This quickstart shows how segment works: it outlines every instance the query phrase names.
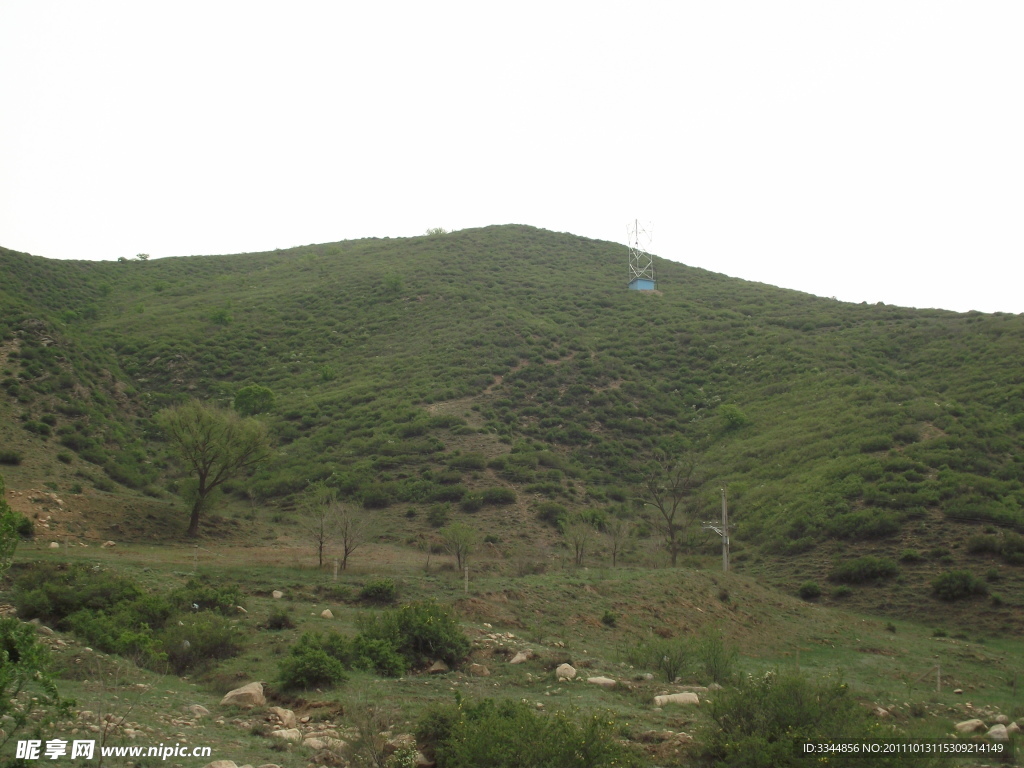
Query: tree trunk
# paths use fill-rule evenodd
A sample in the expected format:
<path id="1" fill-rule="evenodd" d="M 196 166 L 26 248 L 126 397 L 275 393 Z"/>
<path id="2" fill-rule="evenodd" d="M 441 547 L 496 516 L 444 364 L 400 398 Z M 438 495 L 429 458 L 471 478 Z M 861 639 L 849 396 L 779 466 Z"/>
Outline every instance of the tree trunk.
<path id="1" fill-rule="evenodd" d="M 187 536 L 194 539 L 198 533 L 200 514 L 202 506 L 202 498 L 197 498 L 194 503 L 191 511 L 189 529 L 188 527 Z"/>

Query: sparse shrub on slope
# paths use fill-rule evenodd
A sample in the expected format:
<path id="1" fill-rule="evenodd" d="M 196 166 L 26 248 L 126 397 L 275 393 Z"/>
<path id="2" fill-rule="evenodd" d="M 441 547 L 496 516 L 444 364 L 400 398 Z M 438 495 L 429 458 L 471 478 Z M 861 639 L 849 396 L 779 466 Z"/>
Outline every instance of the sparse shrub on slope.
<path id="1" fill-rule="evenodd" d="M 800 675 L 771 671 L 759 676 L 741 677 L 734 688 L 722 691 L 710 700 L 708 711 L 716 726 L 706 738 L 701 754 L 707 765 L 725 768 L 780 768 L 803 765 L 813 761 L 798 754 L 796 741 L 806 739 L 813 743 L 838 740 L 894 739 L 892 731 L 881 724 L 851 696 L 848 687 L 839 679 L 812 681 Z M 859 766 L 866 768 L 896 767 L 905 763 L 905 755 L 871 757 L 830 752 L 827 757 L 829 766 Z M 914 765 L 930 766 L 939 764 L 937 760 L 915 759 Z"/>
<path id="2" fill-rule="evenodd" d="M 932 582 L 933 593 L 939 598 L 948 602 L 987 594 L 988 590 L 986 583 L 967 571 L 959 570 L 943 573 Z"/>
<path id="3" fill-rule="evenodd" d="M 627 768 L 641 765 L 639 758 L 615 739 L 615 722 L 610 715 L 557 712 L 550 714 L 538 713 L 523 702 L 485 699 L 477 703 L 459 703 L 448 705 L 435 705 L 422 716 L 417 728 L 417 740 L 433 750 L 438 768 L 521 768 L 525 766 L 549 766 L 561 768 Z"/>
<path id="4" fill-rule="evenodd" d="M 829 580 L 842 583 L 863 583 L 891 578 L 898 573 L 898 567 L 895 562 L 889 559 L 869 555 L 847 561 L 836 566 L 829 575 Z"/>

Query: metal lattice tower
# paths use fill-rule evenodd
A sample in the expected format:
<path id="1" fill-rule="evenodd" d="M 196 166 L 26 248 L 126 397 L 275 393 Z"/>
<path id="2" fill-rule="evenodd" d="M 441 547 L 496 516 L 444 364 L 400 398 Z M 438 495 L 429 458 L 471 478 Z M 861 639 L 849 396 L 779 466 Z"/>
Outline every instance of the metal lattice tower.
<path id="1" fill-rule="evenodd" d="M 644 229 L 636 219 L 633 225 L 628 227 L 629 271 L 628 288 L 636 290 L 656 290 L 656 282 L 652 256 L 649 252 L 651 237 L 649 230 Z"/>

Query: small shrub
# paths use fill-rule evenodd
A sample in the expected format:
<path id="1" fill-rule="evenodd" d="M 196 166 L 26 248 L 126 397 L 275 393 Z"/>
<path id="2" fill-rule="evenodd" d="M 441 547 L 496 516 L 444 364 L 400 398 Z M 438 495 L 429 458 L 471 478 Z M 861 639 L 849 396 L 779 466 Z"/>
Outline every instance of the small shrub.
<path id="1" fill-rule="evenodd" d="M 369 580 L 363 587 L 359 594 L 359 599 L 364 602 L 379 604 L 391 604 L 397 601 L 398 593 L 397 586 L 393 578 L 378 578 Z"/>
<path id="2" fill-rule="evenodd" d="M 169 594 L 169 598 L 178 609 L 186 612 L 191 611 L 212 611 L 227 616 L 233 616 L 238 614 L 237 606 L 245 606 L 239 589 L 236 585 L 219 587 L 211 584 L 204 578 L 192 578 L 185 585 L 174 590 Z"/>
<path id="3" fill-rule="evenodd" d="M 427 519 L 428 523 L 434 528 L 440 528 L 447 524 L 450 516 L 450 510 L 451 508 L 449 504 L 438 504 L 432 506 L 428 512 Z"/>
<path id="4" fill-rule="evenodd" d="M 453 457 L 448 461 L 448 466 L 454 469 L 471 470 L 484 470 L 487 466 L 487 460 L 482 454 L 468 453 Z"/>
<path id="5" fill-rule="evenodd" d="M 923 560 L 923 556 L 917 549 L 905 549 L 900 556 L 900 562 L 916 563 Z"/>
<path id="6" fill-rule="evenodd" d="M 482 494 L 476 493 L 467 493 L 462 499 L 460 503 L 460 508 L 467 513 L 473 513 L 479 511 L 484 505 L 484 499 Z"/>
<path id="7" fill-rule="evenodd" d="M 284 610 L 278 609 L 273 609 L 269 615 L 265 626 L 267 630 L 277 631 L 295 628 L 295 624 L 290 614 Z"/>
<path id="8" fill-rule="evenodd" d="M 602 616 L 601 619 L 602 624 L 609 627 L 615 627 L 617 622 L 617 615 L 607 609 Z"/>
<path id="9" fill-rule="evenodd" d="M 946 572 L 937 577 L 932 583 L 933 592 L 939 599 L 950 602 L 974 596 L 987 594 L 988 589 L 986 584 L 967 571 L 958 570 Z"/>
<path id="10" fill-rule="evenodd" d="M 514 491 L 508 488 L 502 487 L 485 489 L 482 494 L 484 503 L 490 505 L 507 505 L 515 503 L 516 499 L 516 495 Z"/>
<path id="11" fill-rule="evenodd" d="M 0 464 L 13 466 L 20 465 L 23 460 L 23 455 L 21 452 L 14 450 L 6 449 L 4 450 L 0 450 Z"/>
<path id="12" fill-rule="evenodd" d="M 822 592 L 820 587 L 816 581 L 807 581 L 802 584 L 798 590 L 798 594 L 802 599 L 811 600 L 818 598 Z"/>
<path id="13" fill-rule="evenodd" d="M 898 566 L 891 560 L 869 555 L 844 562 L 834 568 L 828 578 L 832 581 L 844 583 L 862 583 L 870 581 L 877 581 L 894 577 L 898 572 Z"/>
<path id="14" fill-rule="evenodd" d="M 895 625 L 891 622 L 887 622 L 885 626 L 885 630 L 891 633 L 895 634 L 897 630 Z"/>
<path id="15" fill-rule="evenodd" d="M 854 591 L 848 586 L 842 585 L 832 590 L 831 595 L 833 599 L 843 599 L 850 596 Z"/>
<path id="16" fill-rule="evenodd" d="M 279 664 L 280 681 L 285 689 L 305 689 L 325 686 L 330 687 L 342 684 L 347 678 L 343 664 L 320 648 L 305 646 L 295 646 L 290 655 Z"/>
<path id="17" fill-rule="evenodd" d="M 553 526 L 558 527 L 560 521 L 566 519 L 568 512 L 567 508 L 563 505 L 555 502 L 543 502 L 537 505 L 537 515 L 538 519 Z"/>
<path id="18" fill-rule="evenodd" d="M 179 622 L 170 621 L 158 636 L 162 652 L 174 673 L 180 675 L 190 670 L 203 668 L 215 661 L 232 657 L 240 653 L 244 645 L 242 637 L 238 630 L 225 618 L 211 613 L 200 613 Z"/>

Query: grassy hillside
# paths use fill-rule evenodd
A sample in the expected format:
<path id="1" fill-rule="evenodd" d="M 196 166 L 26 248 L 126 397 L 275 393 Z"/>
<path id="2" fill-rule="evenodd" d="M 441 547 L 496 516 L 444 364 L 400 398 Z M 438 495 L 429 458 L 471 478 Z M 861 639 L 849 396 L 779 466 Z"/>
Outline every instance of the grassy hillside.
<path id="1" fill-rule="evenodd" d="M 550 541 L 556 533 L 537 519 L 538 512 L 596 510 L 599 517 L 637 518 L 641 535 L 651 531 L 631 501 L 640 475 L 657 452 L 698 455 L 710 517 L 723 484 L 730 488 L 736 567 L 795 590 L 804 580 L 817 580 L 826 598 L 895 611 L 951 610 L 931 595 L 931 581 L 944 571 L 966 567 L 1002 593 L 988 624 L 1010 630 L 1023 561 L 1024 377 L 1020 364 L 1024 317 L 846 304 L 658 260 L 659 292 L 647 294 L 625 290 L 625 252 L 621 246 L 522 226 L 501 226 L 403 240 L 369 239 L 263 253 L 107 263 L 61 262 L 0 250 L 0 415 L 12 485 L 56 481 L 109 492 L 132 488 L 166 505 L 180 479 L 150 418 L 160 408 L 190 395 L 228 404 L 242 386 L 261 383 L 275 392 L 276 406 L 265 418 L 276 438 L 277 458 L 257 475 L 229 485 L 230 498 L 283 505 L 278 521 L 292 520 L 291 499 L 312 481 L 324 480 L 347 499 L 429 532 L 428 514 L 461 516 L 460 503 L 484 509 L 469 520 L 487 532 L 538 531 Z M 852 578 L 834 568 L 865 554 L 886 557 L 893 567 L 855 569 Z M 515 493 L 510 504 L 488 504 L 502 487 Z M 652 548 L 640 548 L 633 561 L 653 562 Z"/>

